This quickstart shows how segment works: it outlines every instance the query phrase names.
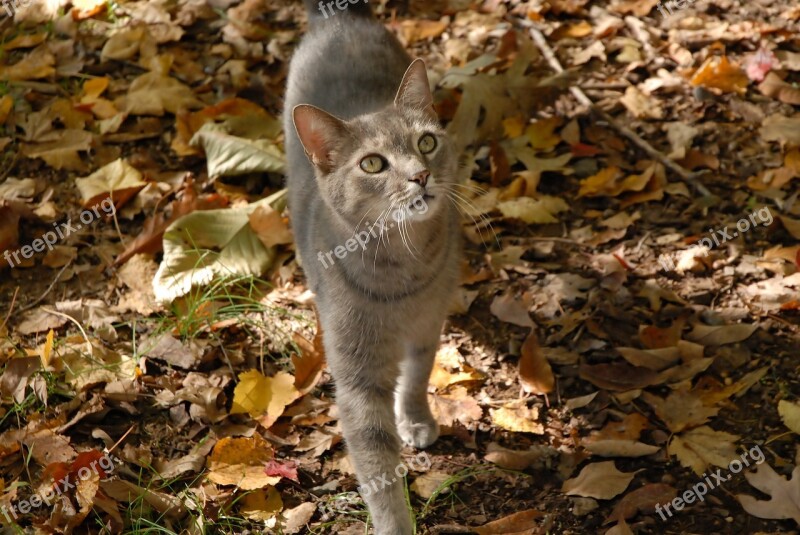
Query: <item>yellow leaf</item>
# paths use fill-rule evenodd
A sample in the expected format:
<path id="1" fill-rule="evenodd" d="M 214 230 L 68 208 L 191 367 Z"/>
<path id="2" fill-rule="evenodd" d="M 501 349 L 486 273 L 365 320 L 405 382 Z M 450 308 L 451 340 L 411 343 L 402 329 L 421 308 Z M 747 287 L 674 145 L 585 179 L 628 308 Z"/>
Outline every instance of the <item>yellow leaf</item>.
<path id="1" fill-rule="evenodd" d="M 544 434 L 544 428 L 542 424 L 535 422 L 538 418 L 538 409 L 529 409 L 525 407 L 515 408 L 512 406 L 507 406 L 495 410 L 491 410 L 492 421 L 496 425 L 504 429 L 514 432 L 524 432 L 538 434 Z"/>
<path id="2" fill-rule="evenodd" d="M 281 480 L 280 476 L 267 476 L 264 469 L 265 464 L 273 458 L 273 451 L 271 446 L 257 433 L 250 438 L 243 437 L 239 438 L 225 437 L 218 441 L 208 459 L 207 466 L 209 470 L 208 477 L 212 482 L 222 485 L 238 486 L 244 490 L 253 490 L 275 485 Z"/>
<path id="3" fill-rule="evenodd" d="M 463 382 L 482 380 L 484 376 L 465 363 L 457 349 L 449 346 L 441 347 L 437 353 L 430 379 L 430 383 L 437 390 L 441 390 L 446 388 L 451 385 Z M 453 372 L 448 370 L 456 370 Z"/>
<path id="4" fill-rule="evenodd" d="M 0 125 L 3 125 L 7 119 L 13 107 L 13 98 L 9 95 L 4 95 L 0 100 Z"/>
<path id="5" fill-rule="evenodd" d="M 273 487 L 269 487 L 266 491 L 260 490 L 248 494 L 241 499 L 242 505 L 241 510 L 245 517 L 254 520 L 265 521 L 270 519 L 283 510 L 283 504 L 279 491 Z"/>
<path id="6" fill-rule="evenodd" d="M 525 132 L 532 148 L 547 151 L 551 150 L 557 146 L 560 142 L 561 138 L 558 134 L 554 133 L 555 129 L 563 123 L 560 117 L 554 117 L 537 121 L 527 127 Z"/>
<path id="7" fill-rule="evenodd" d="M 50 329 L 46 337 L 46 339 L 41 357 L 41 360 L 43 368 L 47 367 L 51 359 L 52 352 L 54 340 L 54 330 Z"/>
<path id="8" fill-rule="evenodd" d="M 800 434 L 800 403 L 792 403 L 781 399 L 778 406 L 778 412 L 784 424 L 792 431 L 797 434 Z"/>
<path id="9" fill-rule="evenodd" d="M 726 56 L 720 57 L 710 57 L 706 61 L 696 72 L 690 80 L 692 85 L 718 89 L 724 92 L 732 92 L 745 93 L 749 84 L 749 79 L 742 69 L 738 65 L 730 63 Z"/>
<path id="10" fill-rule="evenodd" d="M 75 182 L 81 195 L 83 206 L 88 208 L 94 206 L 110 197 L 115 206 L 120 206 L 134 196 L 147 185 L 141 173 L 124 159 L 120 158 L 104 166 L 87 177 L 77 178 Z"/>
<path id="11" fill-rule="evenodd" d="M 258 420 L 267 429 L 283 414 L 285 407 L 299 397 L 299 393 L 294 386 L 294 376 L 285 372 L 280 372 L 274 377 L 266 377 L 256 370 L 251 370 L 239 375 L 239 383 L 235 388 L 231 414 L 238 414 L 247 413 Z"/>
<path id="12" fill-rule="evenodd" d="M 501 202 L 497 206 L 504 217 L 520 219 L 528 224 L 542 224 L 557 223 L 558 221 L 555 214 L 569 210 L 569 205 L 562 199 L 557 197 L 545 195 L 540 195 L 535 199 L 528 197 L 522 197 Z"/>
<path id="13" fill-rule="evenodd" d="M 503 128 L 505 133 L 505 137 L 511 139 L 519 137 L 522 135 L 525 126 L 525 122 L 520 116 L 515 116 L 507 118 L 502 120 Z"/>

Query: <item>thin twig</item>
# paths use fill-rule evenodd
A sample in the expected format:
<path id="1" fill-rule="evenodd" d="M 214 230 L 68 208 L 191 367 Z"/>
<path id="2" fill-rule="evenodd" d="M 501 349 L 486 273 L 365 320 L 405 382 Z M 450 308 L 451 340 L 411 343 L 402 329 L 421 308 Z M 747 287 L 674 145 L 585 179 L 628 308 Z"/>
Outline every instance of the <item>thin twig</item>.
<path id="1" fill-rule="evenodd" d="M 136 426 L 132 425 L 117 441 L 112 447 L 107 449 L 106 454 L 109 455 L 120 445 L 123 441 L 133 430 Z"/>
<path id="2" fill-rule="evenodd" d="M 41 296 L 32 302 L 26 305 L 20 309 L 20 312 L 24 312 L 34 307 L 44 299 L 52 290 L 62 274 L 70 264 L 69 262 L 64 265 L 49 286 Z"/>
<path id="3" fill-rule="evenodd" d="M 2 333 L 13 311 L 16 301 L 17 296 L 19 291 L 19 287 L 16 287 L 8 312 L 3 322 L 0 326 L 0 333 Z"/>
<path id="4" fill-rule="evenodd" d="M 93 347 L 87 334 L 83 328 L 77 320 L 71 316 L 67 314 L 63 313 L 59 311 L 53 310 L 43 306 L 42 310 L 49 313 L 63 318 L 75 324 L 82 334 L 87 346 L 87 352 L 90 357 L 93 357 Z"/>
<path id="5" fill-rule="evenodd" d="M 652 158 L 658 161 L 696 189 L 700 194 L 706 197 L 711 196 L 711 192 L 698 180 L 698 174 L 689 172 L 667 156 L 657 150 L 645 140 L 629 128 L 619 123 L 607 113 L 595 105 L 589 97 L 577 86 L 571 86 L 570 91 L 580 103 L 623 135 L 629 139 Z M 550 65 L 558 74 L 565 71 L 541 31 L 530 23 L 524 22 L 525 26 L 530 26 L 531 36 Z"/>

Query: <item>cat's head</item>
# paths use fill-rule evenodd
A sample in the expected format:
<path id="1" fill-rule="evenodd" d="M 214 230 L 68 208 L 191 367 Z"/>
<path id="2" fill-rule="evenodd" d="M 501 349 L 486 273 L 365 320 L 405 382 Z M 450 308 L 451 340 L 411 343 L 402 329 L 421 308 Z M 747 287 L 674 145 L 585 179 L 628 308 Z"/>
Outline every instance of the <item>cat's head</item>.
<path id="1" fill-rule="evenodd" d="M 432 98 L 424 62 L 415 60 L 404 75 L 393 104 L 382 110 L 345 121 L 313 106 L 299 105 L 293 109 L 294 123 L 300 140 L 314 168 L 321 195 L 327 204 L 345 221 L 355 228 L 369 221 L 385 220 L 389 224 L 402 218 L 407 222 L 425 221 L 447 209 L 447 197 L 456 179 L 458 157 L 454 145 L 441 127 L 432 105 Z"/>

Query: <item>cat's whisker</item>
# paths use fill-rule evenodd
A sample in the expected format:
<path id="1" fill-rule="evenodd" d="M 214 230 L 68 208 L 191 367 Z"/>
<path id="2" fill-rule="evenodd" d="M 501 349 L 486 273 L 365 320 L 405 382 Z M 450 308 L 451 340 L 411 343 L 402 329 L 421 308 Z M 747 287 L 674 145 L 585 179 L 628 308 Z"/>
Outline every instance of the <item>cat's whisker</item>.
<path id="1" fill-rule="evenodd" d="M 488 248 L 488 244 L 484 238 L 483 233 L 478 222 L 472 214 L 468 210 L 478 212 L 477 208 L 471 201 L 463 195 L 452 189 L 448 189 L 445 185 L 440 185 L 439 189 L 445 192 L 447 196 L 460 212 L 470 218 L 478 231 L 484 246 Z M 478 216 L 481 221 L 489 230 L 494 237 L 496 244 L 501 247 L 499 240 L 491 222 L 491 219 L 484 214 L 478 213 Z"/>

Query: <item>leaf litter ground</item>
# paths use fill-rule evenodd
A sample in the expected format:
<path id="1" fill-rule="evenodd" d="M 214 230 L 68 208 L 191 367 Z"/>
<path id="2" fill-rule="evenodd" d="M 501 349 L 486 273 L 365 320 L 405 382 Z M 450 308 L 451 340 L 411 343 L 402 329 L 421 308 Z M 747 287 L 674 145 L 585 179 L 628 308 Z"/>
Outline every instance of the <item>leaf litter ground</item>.
<path id="1" fill-rule="evenodd" d="M 797 202 L 800 150 L 798 8 L 789 2 L 738 3 L 719 0 L 683 7 L 677 3 L 489 0 L 470 9 L 461 2 L 417 2 L 385 9 L 383 20 L 434 73 L 438 111 L 474 162 L 462 198 L 468 261 L 432 379 L 431 401 L 444 433 L 425 458 L 406 450 L 411 503 L 421 533 L 796 533 L 800 521 L 799 420 L 800 209 Z M 283 161 L 279 114 L 287 61 L 302 29 L 300 6 L 264 1 L 228 4 L 133 2 L 113 5 L 88 1 L 53 10 L 31 1 L 0 23 L 3 53 L 0 68 L 0 249 L 21 252 L 0 274 L 2 357 L 0 424 L 0 502 L 21 526 L 68 532 L 142 532 L 155 525 L 177 531 L 363 533 L 364 511 L 343 446 L 310 300 L 294 257 L 279 195 L 253 206 L 281 188 Z M 719 467 L 725 483 L 662 519 L 656 510 L 705 481 Z M 69 218 L 83 227 L 30 259 L 21 250 Z M 57 503 L 22 510 L 52 488 L 64 489 Z M 114 459 L 113 469 L 79 471 L 106 454 Z M 115 218 L 91 209 L 106 198 L 114 202 Z M 733 475 L 728 463 L 747 459 L 752 467 Z"/>

